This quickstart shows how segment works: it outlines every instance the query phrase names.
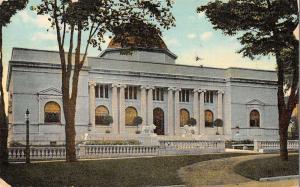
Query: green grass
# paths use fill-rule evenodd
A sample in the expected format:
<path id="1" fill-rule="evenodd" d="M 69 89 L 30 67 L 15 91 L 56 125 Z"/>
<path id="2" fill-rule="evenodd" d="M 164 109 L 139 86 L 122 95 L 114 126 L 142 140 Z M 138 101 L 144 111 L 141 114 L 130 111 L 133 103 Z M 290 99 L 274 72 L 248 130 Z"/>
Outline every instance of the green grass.
<path id="1" fill-rule="evenodd" d="M 279 156 L 273 157 L 264 158 L 251 160 L 239 163 L 234 169 L 235 172 L 241 175 L 251 179 L 258 180 L 261 178 L 270 177 L 283 176 L 294 175 L 298 175 L 299 173 L 299 159 L 298 161 L 299 155 L 297 154 L 291 154 L 293 155 L 289 155 L 289 160 L 287 161 L 282 161 Z"/>
<path id="2" fill-rule="evenodd" d="M 179 156 L 158 157 L 150 158 L 117 159 L 111 160 L 103 160 L 81 161 L 73 163 L 56 162 L 25 164 L 10 164 L 2 176 L 8 183 L 14 186 L 73 186 L 123 186 L 121 187 L 130 186 L 165 185 L 183 184 L 178 176 L 177 171 L 181 167 L 195 163 L 208 160 L 228 157 L 246 155 L 244 154 L 230 153 L 232 154 L 222 154 Z"/>

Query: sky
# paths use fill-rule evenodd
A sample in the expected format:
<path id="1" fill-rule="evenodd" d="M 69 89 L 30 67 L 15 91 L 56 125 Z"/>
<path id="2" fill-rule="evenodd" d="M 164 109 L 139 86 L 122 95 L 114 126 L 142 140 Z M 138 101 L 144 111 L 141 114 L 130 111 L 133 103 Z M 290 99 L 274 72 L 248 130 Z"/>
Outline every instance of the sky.
<path id="1" fill-rule="evenodd" d="M 234 67 L 274 70 L 275 68 L 275 62 L 274 57 L 269 56 L 254 60 L 253 61 L 247 58 L 243 58 L 241 54 L 235 52 L 241 48 L 241 46 L 236 38 L 223 35 L 221 31 L 216 31 L 203 13 L 199 14 L 195 11 L 198 6 L 206 4 L 209 0 L 175 0 L 175 3 L 172 12 L 176 20 L 176 26 L 169 30 L 163 31 L 163 38 L 170 51 L 174 53 L 178 56 L 176 63 L 181 64 L 210 67 L 217 67 L 221 68 Z M 57 50 L 57 44 L 55 32 L 54 30 L 46 31 L 49 26 L 49 22 L 46 16 L 37 16 L 34 12 L 30 10 L 30 6 L 40 2 L 37 0 L 32 0 L 27 8 L 19 12 L 12 18 L 11 23 L 4 29 L 3 38 L 4 71 L 6 72 L 8 62 L 11 56 L 12 48 L 16 47 L 51 50 Z M 96 49 L 91 48 L 88 52 L 88 56 L 97 56 L 101 53 Z M 106 41 L 103 45 L 103 49 L 105 49 L 110 40 L 106 35 Z M 200 57 L 202 59 L 196 62 L 196 56 Z"/>

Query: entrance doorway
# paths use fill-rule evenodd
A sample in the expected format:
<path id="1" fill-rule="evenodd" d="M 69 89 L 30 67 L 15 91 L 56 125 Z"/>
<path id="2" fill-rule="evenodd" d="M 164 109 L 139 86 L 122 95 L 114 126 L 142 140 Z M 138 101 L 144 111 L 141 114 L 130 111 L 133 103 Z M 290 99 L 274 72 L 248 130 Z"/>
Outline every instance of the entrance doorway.
<path id="1" fill-rule="evenodd" d="M 153 123 L 156 127 L 157 128 L 153 131 L 158 135 L 164 135 L 164 111 L 160 108 L 155 108 L 153 111 Z"/>

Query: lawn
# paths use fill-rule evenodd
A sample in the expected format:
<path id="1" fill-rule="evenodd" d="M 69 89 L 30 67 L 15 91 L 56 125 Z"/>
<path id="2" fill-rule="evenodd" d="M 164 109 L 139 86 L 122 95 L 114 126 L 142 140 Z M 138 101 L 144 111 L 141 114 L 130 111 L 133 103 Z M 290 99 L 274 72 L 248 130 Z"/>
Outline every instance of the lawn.
<path id="1" fill-rule="evenodd" d="M 265 158 L 256 159 L 243 162 L 242 162 L 235 166 L 234 171 L 239 174 L 248 178 L 255 179 L 253 180 L 258 180 L 261 178 L 268 177 L 283 176 L 294 175 L 298 175 L 299 173 L 299 159 L 298 161 L 299 155 L 297 154 L 290 154 L 289 156 L 289 160 L 287 161 L 282 161 L 279 156 L 277 156 Z"/>
<path id="2" fill-rule="evenodd" d="M 6 174 L 2 173 L 2 177 L 10 184 L 14 186 L 78 186 L 130 186 L 165 185 L 183 184 L 177 173 L 178 169 L 184 166 L 203 161 L 222 158 L 245 155 L 246 154 L 234 153 L 226 153 L 222 154 L 199 155 L 181 156 L 169 156 L 165 157 L 143 158 L 122 159 L 104 160 L 99 160 L 81 161 L 73 163 L 58 162 L 36 163 L 27 165 L 25 164 L 10 164 L 6 170 Z"/>

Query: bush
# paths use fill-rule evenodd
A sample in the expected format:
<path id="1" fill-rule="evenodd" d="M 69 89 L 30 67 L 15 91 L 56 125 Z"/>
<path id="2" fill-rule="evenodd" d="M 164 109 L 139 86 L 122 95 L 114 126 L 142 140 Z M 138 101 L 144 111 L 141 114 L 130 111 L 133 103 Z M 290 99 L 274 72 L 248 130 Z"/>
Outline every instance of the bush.
<path id="1" fill-rule="evenodd" d="M 138 125 L 142 124 L 143 120 L 142 117 L 138 116 L 137 115 L 134 119 L 133 124 L 137 126 L 140 126 Z"/>
<path id="2" fill-rule="evenodd" d="M 96 124 L 101 125 L 107 125 L 107 126 L 113 123 L 113 119 L 112 116 L 108 115 L 104 115 L 106 116 L 96 116 L 96 117 L 95 121 L 96 119 Z"/>
<path id="3" fill-rule="evenodd" d="M 222 127 L 223 125 L 223 120 L 221 119 L 216 119 L 214 122 L 214 126 L 218 127 Z"/>
<path id="4" fill-rule="evenodd" d="M 25 147 L 26 145 L 21 143 L 17 141 L 12 141 L 10 142 L 9 143 L 9 147 Z"/>
<path id="5" fill-rule="evenodd" d="M 196 119 L 192 118 L 191 117 L 188 121 L 188 124 L 191 126 L 195 126 L 197 123 Z"/>

